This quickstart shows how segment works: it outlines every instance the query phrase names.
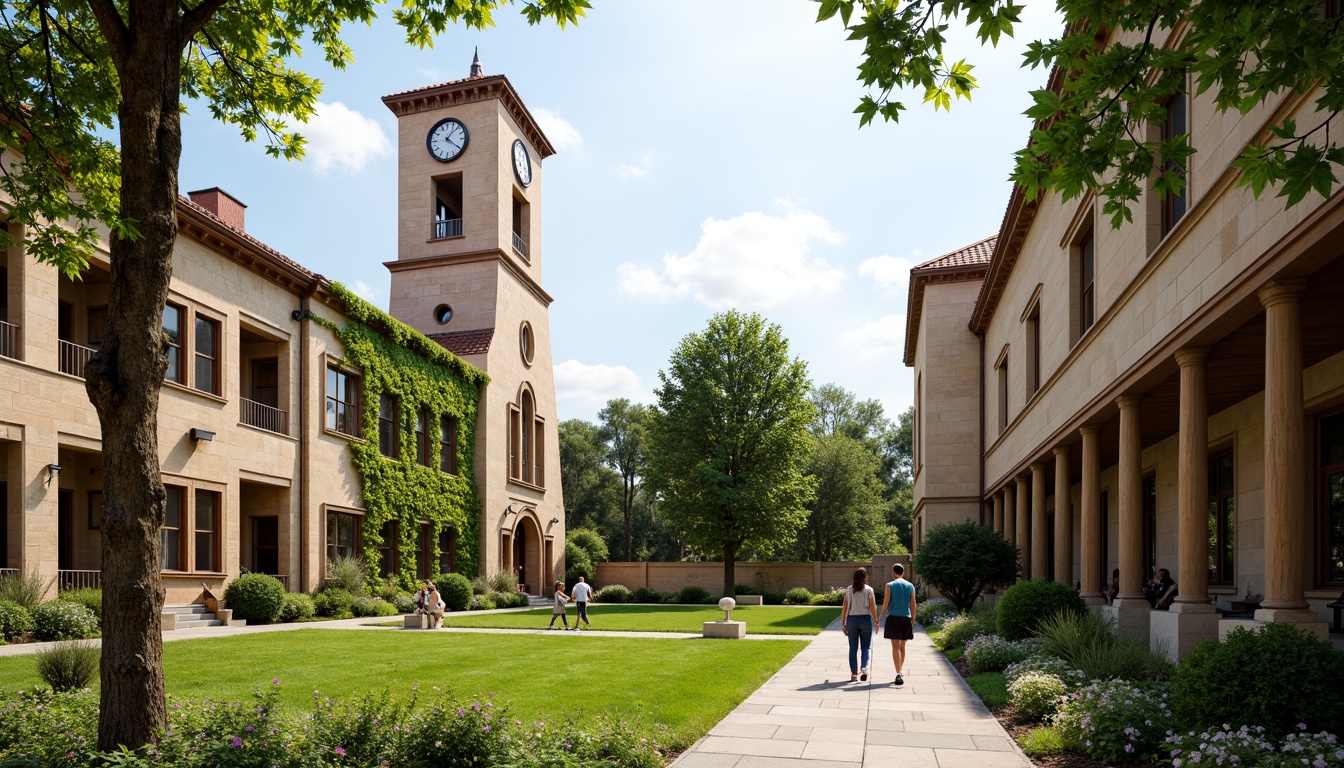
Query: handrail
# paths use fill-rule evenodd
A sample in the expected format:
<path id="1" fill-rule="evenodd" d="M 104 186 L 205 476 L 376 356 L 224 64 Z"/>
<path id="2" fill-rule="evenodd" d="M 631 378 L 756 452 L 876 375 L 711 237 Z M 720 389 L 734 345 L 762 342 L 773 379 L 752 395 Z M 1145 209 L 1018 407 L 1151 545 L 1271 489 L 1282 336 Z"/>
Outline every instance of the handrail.
<path id="1" fill-rule="evenodd" d="M 101 588 L 101 570 L 58 570 L 58 590 L 64 590 L 86 588 Z"/>
<path id="2" fill-rule="evenodd" d="M 463 232 L 463 221 L 460 217 L 456 219 L 435 219 L 434 224 L 434 232 L 433 237 L 436 239 L 462 236 Z"/>
<path id="3" fill-rule="evenodd" d="M 517 233 L 513 231 L 512 236 L 512 243 L 514 250 L 518 252 L 524 259 L 530 259 L 528 251 L 528 246 L 525 240 Z"/>
<path id="4" fill-rule="evenodd" d="M 245 398 L 240 398 L 240 421 L 244 424 L 280 434 L 288 434 L 287 413 L 283 410 Z"/>
<path id="5" fill-rule="evenodd" d="M 97 350 L 64 340 L 59 340 L 59 370 L 63 373 L 85 379 L 85 365 Z"/>

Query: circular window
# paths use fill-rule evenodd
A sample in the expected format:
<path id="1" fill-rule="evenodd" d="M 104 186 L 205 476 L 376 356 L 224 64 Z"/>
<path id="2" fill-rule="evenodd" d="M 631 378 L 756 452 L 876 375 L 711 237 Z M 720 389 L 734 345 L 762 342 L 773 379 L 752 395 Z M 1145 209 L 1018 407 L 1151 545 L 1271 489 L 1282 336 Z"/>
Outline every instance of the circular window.
<path id="1" fill-rule="evenodd" d="M 452 319 L 454 312 L 451 306 L 445 304 L 441 304 L 435 308 L 433 315 L 436 322 L 441 325 L 446 325 Z"/>
<path id="2" fill-rule="evenodd" d="M 530 366 L 533 360 L 535 348 L 535 342 L 532 329 L 529 322 L 525 321 L 521 324 L 520 333 L 520 351 L 524 363 Z"/>

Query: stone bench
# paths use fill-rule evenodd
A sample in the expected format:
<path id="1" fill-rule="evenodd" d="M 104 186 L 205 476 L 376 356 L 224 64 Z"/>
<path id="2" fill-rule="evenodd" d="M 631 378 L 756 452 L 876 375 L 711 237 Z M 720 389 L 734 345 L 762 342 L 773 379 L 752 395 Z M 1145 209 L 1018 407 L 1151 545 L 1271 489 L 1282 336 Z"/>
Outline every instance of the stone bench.
<path id="1" fill-rule="evenodd" d="M 403 629 L 426 629 L 428 626 L 428 617 L 423 614 L 408 614 L 403 617 Z"/>

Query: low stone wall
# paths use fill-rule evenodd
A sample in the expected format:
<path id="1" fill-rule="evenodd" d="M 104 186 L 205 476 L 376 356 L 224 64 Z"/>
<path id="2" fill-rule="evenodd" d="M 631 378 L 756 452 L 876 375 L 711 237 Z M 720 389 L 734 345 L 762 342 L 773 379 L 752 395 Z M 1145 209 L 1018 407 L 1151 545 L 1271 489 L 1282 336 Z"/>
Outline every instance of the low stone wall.
<path id="1" fill-rule="evenodd" d="M 764 591 L 783 592 L 795 587 L 803 587 L 815 593 L 849 584 L 855 567 L 868 567 L 870 584 L 882 584 L 889 580 L 891 563 L 900 562 L 906 569 L 906 578 L 912 577 L 910 555 L 879 555 L 871 562 L 737 562 L 735 566 L 735 583 L 750 585 Z M 593 581 L 596 588 L 618 583 L 632 590 L 644 587 L 666 592 L 678 590 L 687 585 L 697 585 L 717 595 L 723 589 L 723 562 L 609 562 L 597 564 Z"/>

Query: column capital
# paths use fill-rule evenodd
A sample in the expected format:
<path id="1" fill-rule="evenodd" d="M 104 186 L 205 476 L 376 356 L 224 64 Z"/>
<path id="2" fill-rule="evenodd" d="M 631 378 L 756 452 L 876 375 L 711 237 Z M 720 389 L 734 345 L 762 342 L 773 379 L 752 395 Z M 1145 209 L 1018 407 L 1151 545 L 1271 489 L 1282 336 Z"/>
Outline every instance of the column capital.
<path id="1" fill-rule="evenodd" d="M 1079 428 L 1079 433 L 1081 436 L 1096 435 L 1100 434 L 1101 428 L 1099 425 L 1086 425 Z"/>
<path id="2" fill-rule="evenodd" d="M 1056 446 L 1052 449 L 1052 453 L 1059 458 L 1067 458 L 1071 450 L 1071 446 L 1065 445 L 1059 445 L 1061 446 Z"/>
<path id="3" fill-rule="evenodd" d="M 1117 397 L 1115 401 L 1116 405 L 1122 410 L 1129 408 L 1137 408 L 1142 401 L 1143 396 L 1139 394 L 1125 394 Z"/>
<path id="4" fill-rule="evenodd" d="M 1210 349 L 1206 347 L 1191 347 L 1178 350 L 1174 355 L 1174 359 L 1180 367 L 1203 366 L 1207 364 L 1210 354 Z"/>
<path id="5" fill-rule="evenodd" d="M 1035 462 L 1029 465 L 1029 469 L 1034 473 L 1039 472 L 1044 472 L 1046 467 L 1045 463 L 1041 462 Z"/>
<path id="6" fill-rule="evenodd" d="M 1303 279 L 1288 279 L 1284 280 L 1271 280 L 1266 283 L 1256 292 L 1263 306 L 1267 308 L 1276 304 L 1287 302 L 1300 302 L 1305 292 L 1307 281 Z"/>

